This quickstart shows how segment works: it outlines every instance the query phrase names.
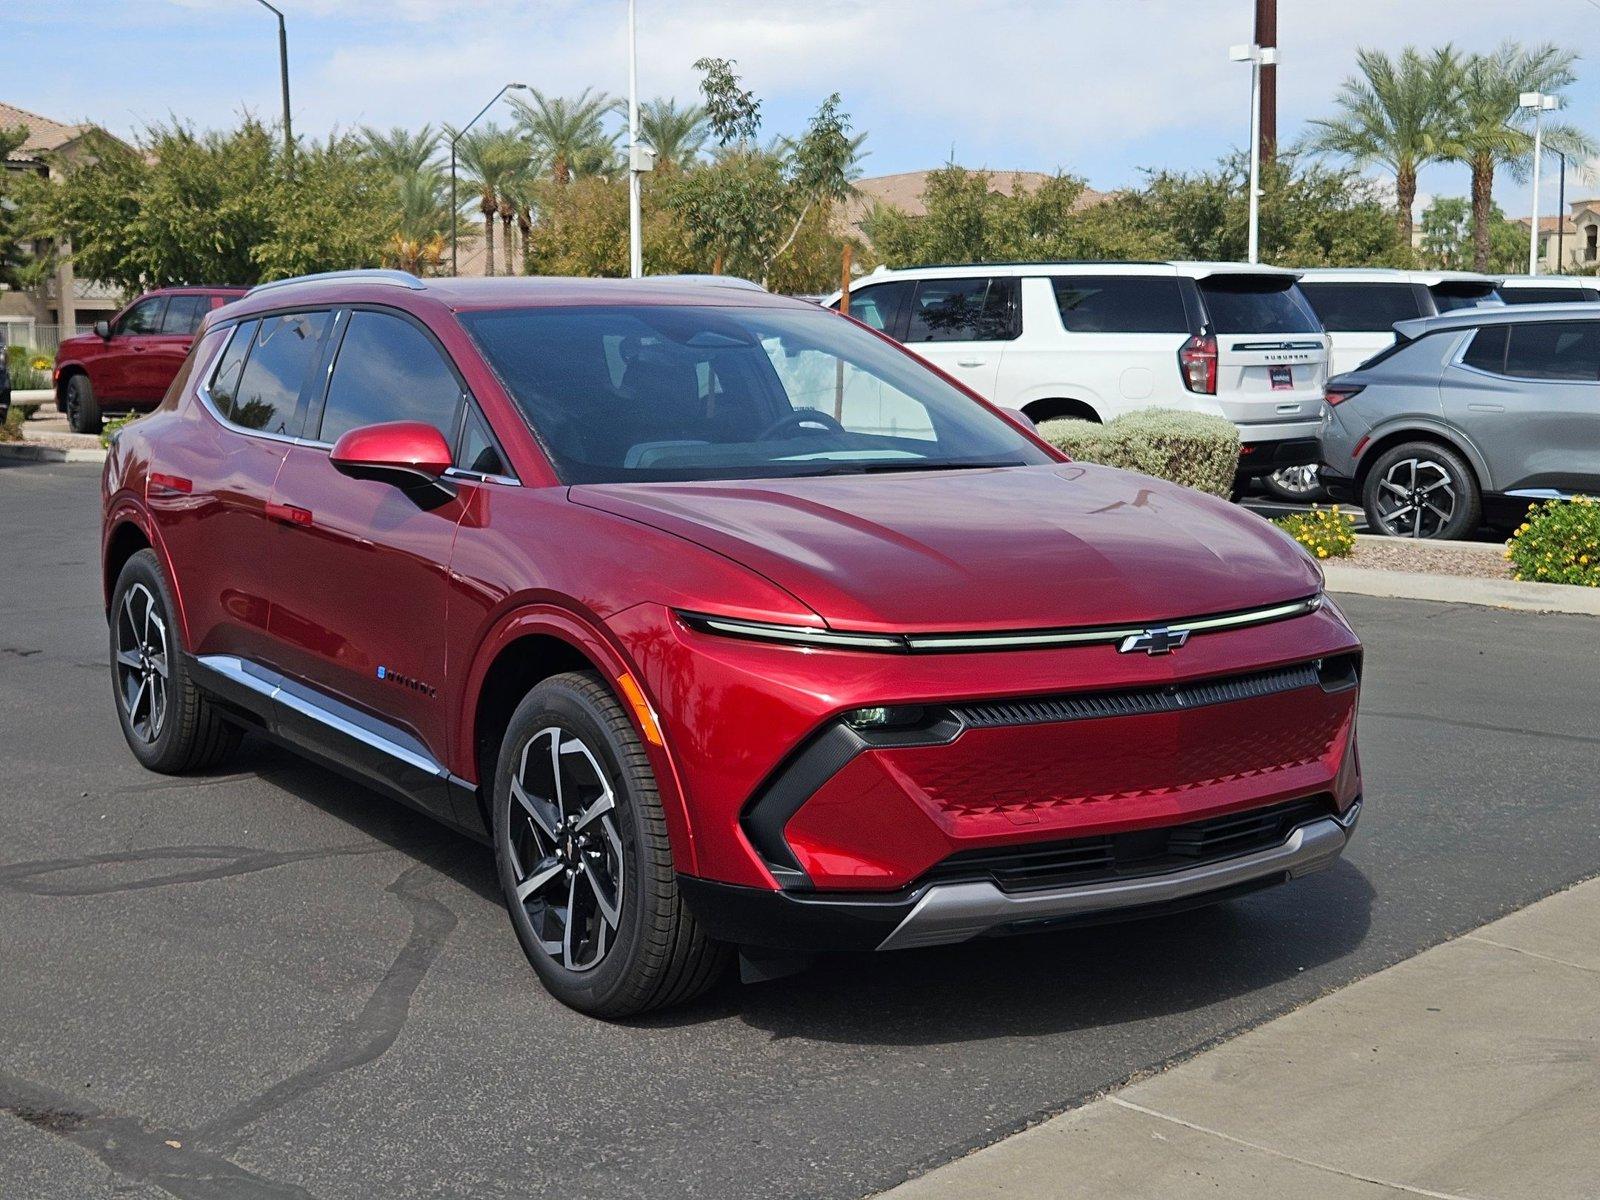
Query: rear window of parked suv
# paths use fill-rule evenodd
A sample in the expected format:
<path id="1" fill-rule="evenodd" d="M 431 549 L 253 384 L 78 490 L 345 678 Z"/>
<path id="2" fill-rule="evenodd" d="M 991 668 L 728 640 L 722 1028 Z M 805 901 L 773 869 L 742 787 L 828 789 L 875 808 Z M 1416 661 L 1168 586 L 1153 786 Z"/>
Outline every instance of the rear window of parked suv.
<path id="1" fill-rule="evenodd" d="M 1199 280 L 1199 289 L 1213 330 L 1223 333 L 1314 333 L 1323 331 L 1321 322 L 1299 291 L 1292 277 L 1267 275 L 1239 275 L 1235 276 L 1213 276 Z"/>
<path id="2" fill-rule="evenodd" d="M 1068 332 L 1190 333 L 1180 282 L 1176 277 L 1138 276 L 1071 276 L 1052 278 L 1051 282 L 1063 326 Z"/>
<path id="3" fill-rule="evenodd" d="M 1302 282 L 1300 289 L 1329 332 L 1382 332 L 1390 330 L 1395 323 L 1425 315 L 1416 290 L 1411 283 L 1364 283 Z"/>

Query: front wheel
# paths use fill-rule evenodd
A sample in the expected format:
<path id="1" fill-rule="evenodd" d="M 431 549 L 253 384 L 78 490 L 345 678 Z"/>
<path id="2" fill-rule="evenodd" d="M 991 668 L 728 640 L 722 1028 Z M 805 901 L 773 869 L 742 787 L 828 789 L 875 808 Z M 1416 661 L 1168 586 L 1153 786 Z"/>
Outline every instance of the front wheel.
<path id="1" fill-rule="evenodd" d="M 1456 452 L 1434 443 L 1416 442 L 1399 445 L 1383 453 L 1368 472 L 1361 494 L 1369 528 L 1374 532 L 1397 537 L 1440 540 L 1461 539 L 1475 530 L 1481 522 L 1482 500 L 1474 472 Z"/>
<path id="2" fill-rule="evenodd" d="M 564 1004 L 591 1015 L 616 1018 L 692 999 L 718 980 L 732 951 L 704 937 L 679 895 L 663 812 L 647 754 L 623 707 L 599 676 L 585 672 L 565 674 L 543 681 L 526 696 L 513 715 L 501 746 L 494 784 L 494 839 L 498 874 L 514 929 L 532 966 L 547 988 Z"/>
<path id="3" fill-rule="evenodd" d="M 82 434 L 99 434 L 103 426 L 101 413 L 92 384 L 85 374 L 76 374 L 69 380 L 67 390 L 66 411 L 71 431 Z"/>

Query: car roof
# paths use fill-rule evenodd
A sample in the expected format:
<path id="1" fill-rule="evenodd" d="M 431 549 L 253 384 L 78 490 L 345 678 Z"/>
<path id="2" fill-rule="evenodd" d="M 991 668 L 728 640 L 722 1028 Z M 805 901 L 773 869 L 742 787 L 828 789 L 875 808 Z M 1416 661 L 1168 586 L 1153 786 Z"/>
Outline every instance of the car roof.
<path id="1" fill-rule="evenodd" d="M 455 311 L 530 307 L 596 305 L 701 305 L 814 309 L 813 305 L 769 293 L 755 283 L 729 276 L 656 276 L 637 279 L 538 276 L 462 277 L 419 278 L 404 271 L 358 270 L 300 277 L 268 282 L 250 290 L 244 299 L 228 306 L 230 316 L 297 305 L 383 302 L 404 294 L 432 299 Z"/>
<path id="2" fill-rule="evenodd" d="M 1403 339 L 1412 340 L 1430 333 L 1490 325 L 1515 324 L 1553 320 L 1600 320 L 1600 306 L 1592 302 L 1558 302 L 1548 303 L 1458 309 L 1448 313 L 1397 322 L 1393 327 Z"/>
<path id="3" fill-rule="evenodd" d="M 1326 282 L 1377 283 L 1414 283 L 1429 287 L 1444 283 L 1469 283 L 1497 285 L 1502 277 L 1477 272 L 1442 270 L 1411 270 L 1381 267 L 1350 268 L 1346 267 L 1316 267 L 1304 269 L 1301 273 L 1302 282 L 1311 283 Z"/>
<path id="4" fill-rule="evenodd" d="M 173 285 L 171 286 L 151 289 L 140 296 L 183 294 L 226 294 L 242 296 L 248 293 L 250 288 L 240 285 Z"/>
<path id="5" fill-rule="evenodd" d="M 930 264 L 899 268 L 880 267 L 854 281 L 852 286 L 896 278 L 926 278 L 932 276 L 960 278 L 997 275 L 1020 276 L 1089 269 L 1098 274 L 1116 274 L 1142 276 L 1186 276 L 1198 279 L 1220 274 L 1298 275 L 1295 271 L 1270 265 L 1227 262 L 1174 260 L 1168 261 L 1086 260 L 1050 260 Z"/>

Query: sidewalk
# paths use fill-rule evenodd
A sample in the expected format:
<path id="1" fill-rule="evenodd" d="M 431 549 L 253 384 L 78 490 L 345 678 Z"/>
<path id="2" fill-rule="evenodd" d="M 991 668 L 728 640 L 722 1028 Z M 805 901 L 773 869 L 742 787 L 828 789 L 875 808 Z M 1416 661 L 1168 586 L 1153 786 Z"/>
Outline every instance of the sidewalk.
<path id="1" fill-rule="evenodd" d="M 884 1193 L 889 1200 L 967 1200 L 974 1197 L 1038 1200 L 1089 1197 L 1164 1200 L 1361 1200 L 1415 1196 L 1447 1200 L 1593 1200 L 1600 1195 L 1600 879 L 1595 879 L 1389 968 L 1190 1060 Z"/>

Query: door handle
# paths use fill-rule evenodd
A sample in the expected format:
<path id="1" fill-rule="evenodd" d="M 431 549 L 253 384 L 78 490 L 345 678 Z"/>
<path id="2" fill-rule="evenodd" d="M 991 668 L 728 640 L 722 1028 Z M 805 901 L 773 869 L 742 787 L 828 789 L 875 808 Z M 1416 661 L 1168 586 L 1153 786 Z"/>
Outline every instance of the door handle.
<path id="1" fill-rule="evenodd" d="M 292 505 L 269 502 L 265 507 L 265 513 L 269 519 L 301 526 L 311 526 L 313 522 L 313 513 L 309 510 Z"/>
<path id="2" fill-rule="evenodd" d="M 1476 403 L 1469 403 L 1468 407 L 1470 411 L 1493 413 L 1502 413 L 1506 410 L 1503 405 Z"/>
<path id="3" fill-rule="evenodd" d="M 979 358 L 965 358 L 957 360 L 957 365 L 964 367 L 976 367 L 984 365 L 987 360 Z"/>

